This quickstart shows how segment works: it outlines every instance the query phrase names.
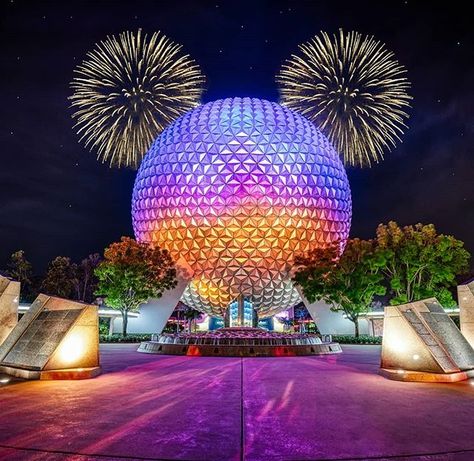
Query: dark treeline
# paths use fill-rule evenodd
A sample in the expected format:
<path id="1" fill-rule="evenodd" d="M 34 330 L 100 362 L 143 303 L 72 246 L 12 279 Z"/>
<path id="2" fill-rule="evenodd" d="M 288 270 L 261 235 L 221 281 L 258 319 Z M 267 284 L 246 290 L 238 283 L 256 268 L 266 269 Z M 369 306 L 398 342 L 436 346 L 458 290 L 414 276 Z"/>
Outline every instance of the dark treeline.
<path id="1" fill-rule="evenodd" d="M 0 273 L 9 277 L 17 281 L 21 282 L 21 302 L 32 302 L 36 297 L 40 293 L 86 302 L 92 302 L 96 299 L 94 294 L 97 286 L 97 279 L 93 272 L 101 261 L 101 256 L 98 254 L 90 254 L 85 258 L 78 262 L 74 262 L 68 257 L 62 256 L 58 256 L 49 263 L 46 271 L 43 275 L 35 273 L 33 266 L 28 260 L 23 250 L 18 250 L 12 254 L 6 268 L 0 269 Z"/>

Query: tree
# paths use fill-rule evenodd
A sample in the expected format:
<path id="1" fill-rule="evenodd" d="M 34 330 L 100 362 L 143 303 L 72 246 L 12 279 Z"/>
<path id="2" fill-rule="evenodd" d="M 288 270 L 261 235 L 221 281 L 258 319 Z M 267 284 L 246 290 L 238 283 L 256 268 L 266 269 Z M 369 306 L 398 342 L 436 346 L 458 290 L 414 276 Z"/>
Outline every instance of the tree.
<path id="1" fill-rule="evenodd" d="M 32 265 L 26 258 L 24 250 L 18 250 L 11 255 L 10 260 L 8 264 L 8 268 L 7 272 L 8 276 L 17 281 L 21 282 L 21 288 L 22 298 L 28 299 L 32 293 Z"/>
<path id="2" fill-rule="evenodd" d="M 182 312 L 183 312 L 183 316 L 187 321 L 188 325 L 188 332 L 191 333 L 193 325 L 196 321 L 196 320 L 201 319 L 203 314 L 201 312 L 186 305 Z"/>
<path id="3" fill-rule="evenodd" d="M 41 285 L 41 290 L 47 294 L 52 296 L 56 296 L 64 298 L 72 298 L 74 291 L 74 279 L 75 275 L 74 271 L 74 267 L 69 257 L 59 256 L 50 262 L 44 279 Z"/>
<path id="4" fill-rule="evenodd" d="M 123 321 L 123 336 L 127 335 L 128 313 L 138 311 L 140 305 L 149 299 L 161 297 L 164 291 L 175 287 L 177 283 L 175 265 L 168 252 L 157 247 L 152 247 L 144 243 L 140 243 L 129 237 L 122 237 L 120 242 L 113 243 L 104 250 L 104 259 L 95 270 L 95 274 L 99 280 L 96 294 L 105 297 L 107 305 L 121 312 Z"/>
<path id="5" fill-rule="evenodd" d="M 296 257 L 295 263 L 298 267 L 293 280 L 302 290 L 309 302 L 322 301 L 330 305 L 332 311 L 342 311 L 354 324 L 356 337 L 359 336 L 358 318 L 362 313 L 367 312 L 375 296 L 386 294 L 381 269 L 385 260 L 376 252 L 375 241 L 371 240 L 349 239 L 343 253 L 339 258 L 339 245 L 336 244 L 323 249 L 316 249 L 308 255 Z"/>
<path id="6" fill-rule="evenodd" d="M 89 255 L 78 264 L 73 264 L 73 270 L 74 276 L 73 280 L 75 296 L 73 297 L 77 300 L 90 303 L 94 301 L 94 294 L 97 287 L 98 280 L 94 273 L 95 270 L 101 261 L 101 258 L 99 254 L 95 253 Z"/>
<path id="7" fill-rule="evenodd" d="M 411 226 L 400 227 L 395 221 L 387 224 L 380 224 L 377 229 L 376 236 L 378 253 L 385 261 L 382 271 L 386 279 L 391 297 L 390 304 L 399 304 L 432 297 L 436 297 L 442 305 L 449 307 L 456 304 L 449 289 L 456 284 L 456 276 L 467 271 L 470 255 L 468 251 L 464 249 L 464 243 L 448 235 L 438 234 L 433 224 L 426 225 L 418 224 Z"/>

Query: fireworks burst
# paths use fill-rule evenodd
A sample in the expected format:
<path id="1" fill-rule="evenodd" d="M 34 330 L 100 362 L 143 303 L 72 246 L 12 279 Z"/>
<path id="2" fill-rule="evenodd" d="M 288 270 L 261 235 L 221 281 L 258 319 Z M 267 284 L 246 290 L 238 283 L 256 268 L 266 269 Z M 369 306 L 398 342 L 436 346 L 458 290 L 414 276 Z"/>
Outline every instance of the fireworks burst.
<path id="1" fill-rule="evenodd" d="M 197 64 L 187 55 L 182 54 L 180 45 L 173 42 L 159 31 L 149 37 L 138 29 L 138 33 L 128 32 L 121 33 L 118 37 L 108 36 L 106 40 L 96 44 L 95 48 L 87 54 L 87 58 L 75 70 L 75 76 L 71 84 L 74 93 L 71 97 L 78 134 L 88 148 L 97 150 L 98 158 L 112 166 L 137 168 L 146 152 L 157 135 L 171 122 L 184 113 L 198 105 L 203 91 L 204 78 Z"/>
<path id="2" fill-rule="evenodd" d="M 407 70 L 394 59 L 394 54 L 386 49 L 384 44 L 371 37 L 363 36 L 356 32 L 345 33 L 339 29 L 339 35 L 330 36 L 323 32 L 309 41 L 299 46 L 301 53 L 293 56 L 284 63 L 277 77 L 282 103 L 306 116 L 318 125 L 341 154 L 346 164 L 356 166 L 368 166 L 383 159 L 384 151 L 390 151 L 400 139 L 406 126 L 404 122 L 408 117 L 406 110 L 410 105 L 411 97 L 407 94 L 410 84 L 405 76 Z"/>

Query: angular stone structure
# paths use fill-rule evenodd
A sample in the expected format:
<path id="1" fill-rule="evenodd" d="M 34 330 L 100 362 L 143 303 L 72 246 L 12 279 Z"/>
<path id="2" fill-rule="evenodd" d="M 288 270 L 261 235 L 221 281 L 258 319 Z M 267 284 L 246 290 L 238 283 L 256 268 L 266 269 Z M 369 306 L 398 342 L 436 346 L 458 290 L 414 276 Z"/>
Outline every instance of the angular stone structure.
<path id="1" fill-rule="evenodd" d="M 474 280 L 473 280 L 466 284 L 460 285 L 457 287 L 458 297 L 458 303 L 460 311 L 460 324 L 461 332 L 473 348 L 474 346 Z"/>
<path id="2" fill-rule="evenodd" d="M 385 308 L 384 331 L 381 362 L 381 374 L 391 379 L 410 381 L 452 382 L 466 379 L 474 375 L 474 350 L 435 298 L 424 300 Z"/>
<path id="3" fill-rule="evenodd" d="M 0 347 L 0 372 L 27 379 L 80 379 L 94 377 L 100 373 L 99 359 L 98 322 L 97 306 L 90 305 L 40 294 Z"/>
<path id="4" fill-rule="evenodd" d="M 0 275 L 0 346 L 13 329 L 17 323 L 18 319 L 18 308 L 20 292 L 20 282 L 13 281 Z"/>

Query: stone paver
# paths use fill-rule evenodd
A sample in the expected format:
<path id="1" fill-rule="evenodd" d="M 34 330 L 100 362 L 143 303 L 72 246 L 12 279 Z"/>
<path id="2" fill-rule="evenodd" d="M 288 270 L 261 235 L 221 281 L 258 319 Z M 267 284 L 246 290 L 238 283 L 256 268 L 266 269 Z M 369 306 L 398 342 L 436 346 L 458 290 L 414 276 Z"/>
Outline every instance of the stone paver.
<path id="1" fill-rule="evenodd" d="M 0 460 L 89 460 L 142 459 L 231 460 L 402 459 L 434 461 L 445 460 L 465 461 L 474 460 L 474 386 L 467 382 L 452 384 L 423 384 L 388 381 L 377 374 L 381 348 L 374 346 L 345 346 L 343 354 L 321 357 L 269 358 L 215 358 L 157 356 L 136 353 L 136 345 L 105 345 L 100 348 L 104 374 L 91 381 L 17 382 L 0 388 Z"/>

